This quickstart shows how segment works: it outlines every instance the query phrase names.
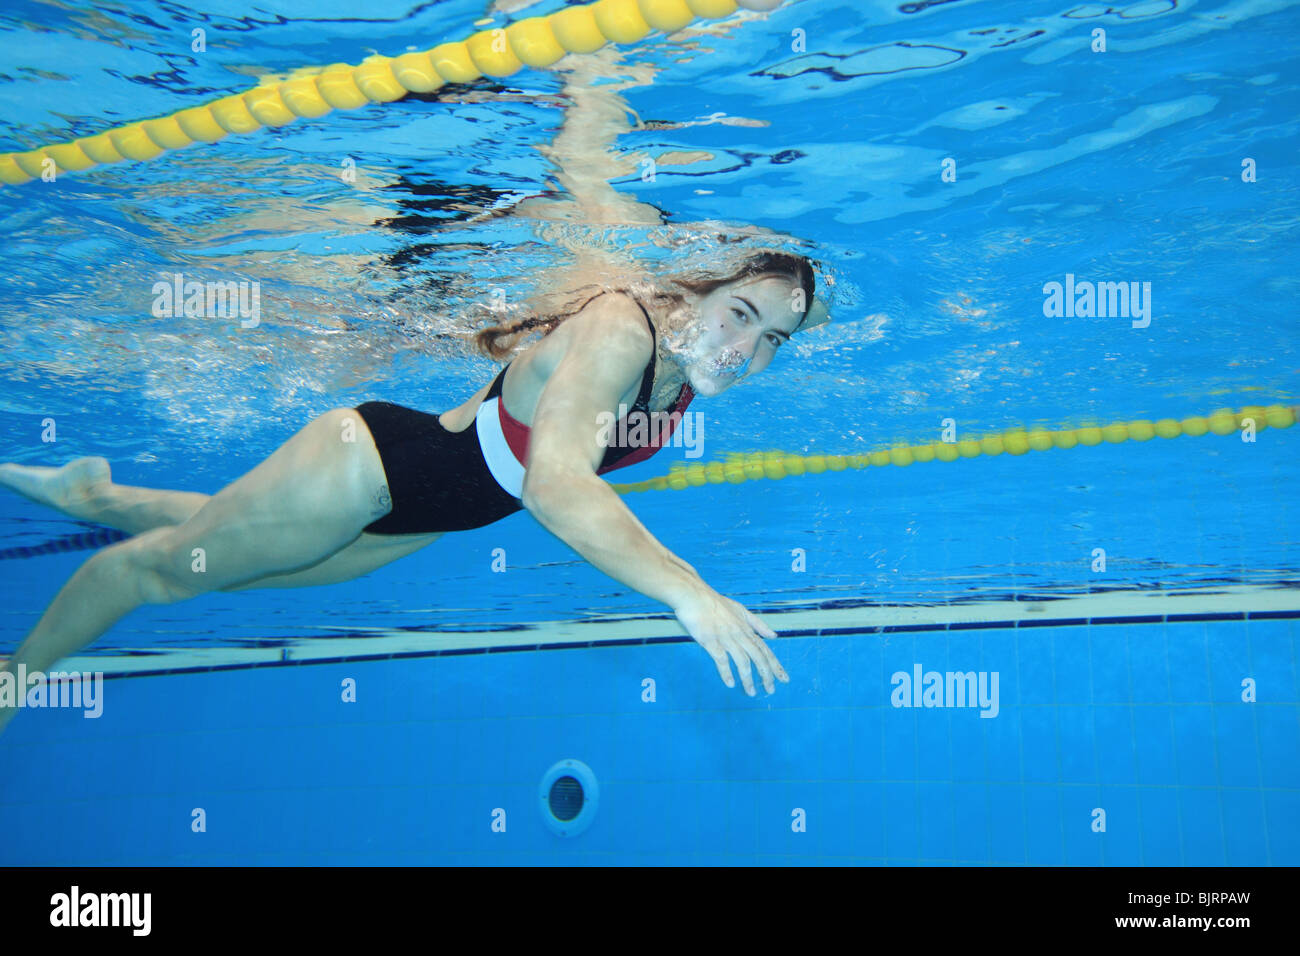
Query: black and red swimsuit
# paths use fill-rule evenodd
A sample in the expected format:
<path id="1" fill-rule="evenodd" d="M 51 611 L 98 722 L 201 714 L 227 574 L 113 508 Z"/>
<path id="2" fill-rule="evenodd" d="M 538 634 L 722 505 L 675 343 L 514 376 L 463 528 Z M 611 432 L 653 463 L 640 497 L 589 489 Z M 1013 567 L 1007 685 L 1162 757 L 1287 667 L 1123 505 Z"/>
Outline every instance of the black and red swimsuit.
<path id="1" fill-rule="evenodd" d="M 365 528 L 367 532 L 386 535 L 466 530 L 490 524 L 523 508 L 520 500 L 531 429 L 508 414 L 501 396 L 507 365 L 498 373 L 477 412 L 474 427 L 451 433 L 440 424 L 439 416 L 387 402 L 366 402 L 357 407 L 376 443 L 388 481 L 393 510 Z M 602 474 L 647 460 L 668 440 L 695 394 L 688 383 L 683 385 L 663 429 L 649 428 L 647 443 L 636 447 L 608 447 L 596 474 Z M 637 398 L 625 419 L 649 415 L 648 404 L 657 363 L 657 348 L 645 370 Z M 624 433 L 622 420 L 611 429 L 615 435 Z M 642 308 L 653 337 L 656 333 L 648 313 Z"/>

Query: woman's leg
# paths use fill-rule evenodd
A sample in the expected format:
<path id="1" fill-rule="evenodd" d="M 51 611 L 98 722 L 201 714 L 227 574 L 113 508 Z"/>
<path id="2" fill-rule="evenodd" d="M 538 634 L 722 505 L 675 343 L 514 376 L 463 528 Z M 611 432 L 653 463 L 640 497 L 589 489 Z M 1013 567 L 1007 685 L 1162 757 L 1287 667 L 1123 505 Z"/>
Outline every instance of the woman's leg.
<path id="1" fill-rule="evenodd" d="M 31 633 L 3 668 L 13 673 L 19 664 L 41 671 L 94 640 L 125 615 L 142 604 L 172 604 L 205 592 L 252 584 L 263 578 L 314 567 L 359 539 L 366 525 L 391 510 L 385 474 L 372 439 L 355 409 L 336 409 L 314 420 L 258 466 L 216 494 L 183 524 L 156 528 L 102 550 L 85 562 L 57 595 Z M 0 708 L 0 727 L 13 714 Z"/>
<path id="2" fill-rule="evenodd" d="M 81 458 L 58 468 L 0 464 L 0 487 L 7 487 L 31 499 L 79 519 L 93 521 L 135 535 L 159 527 L 182 524 L 199 511 L 212 496 L 200 493 L 151 489 L 112 483 L 109 463 L 105 458 Z M 251 582 L 220 588 L 223 592 L 263 588 L 289 588 L 326 585 L 351 580 L 408 555 L 441 537 L 440 533 L 398 535 L 378 535 L 363 533 L 355 542 L 310 567 L 298 571 L 269 575 Z"/>
<path id="3" fill-rule="evenodd" d="M 100 456 L 78 459 L 58 468 L 0 464 L 0 487 L 6 487 L 36 502 L 56 509 L 72 517 L 97 522 L 133 535 L 159 527 L 182 524 L 195 514 L 212 496 L 199 493 L 152 489 L 113 484 L 108 461 Z"/>
<path id="4" fill-rule="evenodd" d="M 442 533 L 390 535 L 378 535 L 363 533 L 357 540 L 312 566 L 288 573 L 267 575 L 252 581 L 221 588 L 225 592 L 253 589 L 309 587 L 333 584 L 354 579 L 410 554 L 441 537 Z"/>

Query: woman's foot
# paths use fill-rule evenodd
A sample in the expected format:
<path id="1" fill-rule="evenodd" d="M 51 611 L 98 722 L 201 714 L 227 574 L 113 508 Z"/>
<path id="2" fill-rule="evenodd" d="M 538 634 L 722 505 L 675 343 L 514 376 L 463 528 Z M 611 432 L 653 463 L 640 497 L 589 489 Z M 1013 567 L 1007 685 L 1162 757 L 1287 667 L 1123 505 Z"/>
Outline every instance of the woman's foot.
<path id="1" fill-rule="evenodd" d="M 62 510 L 88 500 L 98 486 L 111 483 L 110 463 L 103 457 L 83 457 L 60 467 L 26 466 L 12 463 L 0 464 L 0 487 L 6 487 L 36 502 Z"/>

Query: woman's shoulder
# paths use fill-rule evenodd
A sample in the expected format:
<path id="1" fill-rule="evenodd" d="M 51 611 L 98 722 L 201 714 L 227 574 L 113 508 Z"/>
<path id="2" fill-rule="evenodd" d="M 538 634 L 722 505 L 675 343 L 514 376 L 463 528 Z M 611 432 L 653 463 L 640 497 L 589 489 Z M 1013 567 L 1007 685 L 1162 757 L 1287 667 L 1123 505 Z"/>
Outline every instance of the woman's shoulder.
<path id="1" fill-rule="evenodd" d="M 557 370 L 564 367 L 581 379 L 612 378 L 624 383 L 628 390 L 639 390 L 646 369 L 653 360 L 655 344 L 645 312 L 634 298 L 624 293 L 610 291 L 594 295 L 553 331 L 516 358 L 523 378 L 529 380 L 528 390 L 539 392 Z M 520 375 L 511 375 L 508 384 L 519 388 Z M 525 402 L 513 402 L 522 408 Z"/>
<path id="2" fill-rule="evenodd" d="M 618 290 L 609 290 L 595 296 L 581 309 L 561 326 L 560 330 L 567 330 L 575 345 L 586 346 L 616 347 L 619 351 L 644 352 L 647 361 L 653 349 L 654 342 L 648 313 L 639 300 L 629 293 Z"/>

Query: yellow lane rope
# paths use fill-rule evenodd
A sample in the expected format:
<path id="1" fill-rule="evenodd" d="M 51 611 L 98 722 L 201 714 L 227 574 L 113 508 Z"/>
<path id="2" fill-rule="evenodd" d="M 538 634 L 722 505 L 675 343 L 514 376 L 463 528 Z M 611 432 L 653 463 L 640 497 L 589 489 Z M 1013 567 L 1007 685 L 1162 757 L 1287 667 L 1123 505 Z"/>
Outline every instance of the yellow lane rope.
<path id="1" fill-rule="evenodd" d="M 1257 432 L 1269 427 L 1286 428 L 1295 423 L 1297 406 L 1246 406 L 1238 412 L 1223 408 L 1203 417 L 1122 422 L 1108 425 L 1053 430 L 1020 428 L 950 443 L 938 441 L 917 445 L 900 445 L 863 454 L 800 456 L 777 451 L 730 454 L 725 461 L 671 466 L 669 474 L 633 483 L 611 484 L 619 494 L 652 490 L 680 490 L 705 484 L 738 483 L 759 479 L 779 479 L 790 476 L 936 461 L 948 462 L 985 455 L 1012 454 L 1112 443 L 1208 434 L 1227 435 L 1240 430 L 1248 418 Z"/>
<path id="2" fill-rule="evenodd" d="M 124 125 L 90 136 L 22 152 L 0 154 L 0 182 L 19 185 L 35 178 L 127 160 L 145 161 L 196 142 L 215 142 L 232 133 L 247 134 L 265 127 L 282 127 L 301 117 L 319 117 L 336 109 L 353 110 L 373 102 L 390 102 L 413 92 L 428 93 L 447 83 L 467 83 L 482 76 L 507 77 L 525 67 L 548 67 L 568 53 L 590 53 L 610 43 L 634 43 L 655 31 L 677 31 L 697 19 L 721 19 L 741 8 L 734 0 L 598 0 L 547 15 L 525 19 L 504 28 L 484 29 L 465 40 L 440 44 L 426 51 L 406 53 L 396 57 L 373 55 L 357 66 L 342 64 L 298 70 L 286 80 L 269 78 L 251 90 L 162 117 Z"/>

